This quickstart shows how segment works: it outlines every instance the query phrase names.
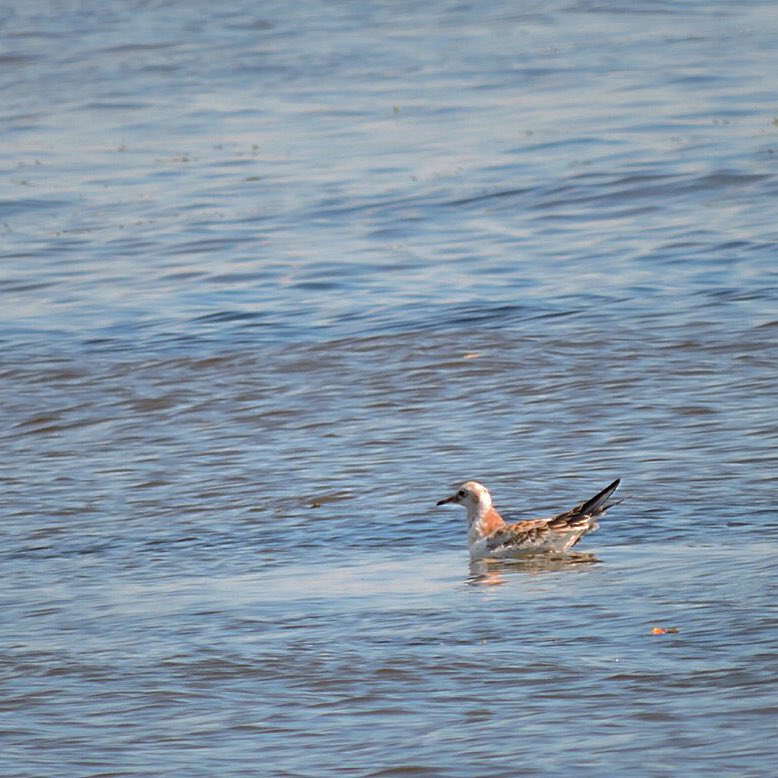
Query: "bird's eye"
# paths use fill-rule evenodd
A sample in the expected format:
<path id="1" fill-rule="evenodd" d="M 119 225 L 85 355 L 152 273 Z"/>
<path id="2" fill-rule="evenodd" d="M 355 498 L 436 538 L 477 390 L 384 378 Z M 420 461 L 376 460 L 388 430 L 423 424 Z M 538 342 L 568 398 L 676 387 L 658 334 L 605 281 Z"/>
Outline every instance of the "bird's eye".
<path id="1" fill-rule="evenodd" d="M 467 496 L 467 491 L 464 489 L 460 489 L 458 492 L 458 496 L 461 498 L 463 498 Z"/>

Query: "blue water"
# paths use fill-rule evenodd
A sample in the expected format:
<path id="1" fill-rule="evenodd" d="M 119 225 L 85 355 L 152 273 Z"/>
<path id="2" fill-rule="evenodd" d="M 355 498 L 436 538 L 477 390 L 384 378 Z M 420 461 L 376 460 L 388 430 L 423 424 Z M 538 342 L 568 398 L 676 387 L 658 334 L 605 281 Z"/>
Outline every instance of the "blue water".
<path id="1" fill-rule="evenodd" d="M 7 776 L 638 775 L 772 776 L 776 758 L 778 613 L 775 606 L 778 316 L 778 107 L 778 10 L 769 2 L 507 3 L 186 3 L 158 1 L 58 6 L 36 1 L 0 11 L 0 236 L 0 439 L 2 618 L 0 625 L 0 773 Z M 481 567 L 468 565 L 463 514 L 434 504 L 462 480 L 481 479 L 511 519 L 563 510 L 620 476 L 624 497 L 570 560 Z"/>

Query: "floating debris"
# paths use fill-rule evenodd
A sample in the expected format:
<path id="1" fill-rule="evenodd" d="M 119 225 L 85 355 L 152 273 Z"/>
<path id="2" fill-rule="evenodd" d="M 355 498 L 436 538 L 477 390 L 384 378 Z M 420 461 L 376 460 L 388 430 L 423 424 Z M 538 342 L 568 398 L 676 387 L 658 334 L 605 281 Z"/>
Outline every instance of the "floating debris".
<path id="1" fill-rule="evenodd" d="M 669 627 L 667 628 L 655 626 L 653 627 L 651 632 L 655 635 L 670 634 L 674 634 L 679 633 L 679 627 Z"/>

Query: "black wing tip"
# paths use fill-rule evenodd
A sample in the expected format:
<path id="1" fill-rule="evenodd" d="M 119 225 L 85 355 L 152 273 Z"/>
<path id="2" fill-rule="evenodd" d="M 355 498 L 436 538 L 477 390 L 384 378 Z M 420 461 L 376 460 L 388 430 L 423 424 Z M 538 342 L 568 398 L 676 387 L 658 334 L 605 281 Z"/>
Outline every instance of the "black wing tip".
<path id="1" fill-rule="evenodd" d="M 598 514 L 602 513 L 614 505 L 618 504 L 622 500 L 607 503 L 608 498 L 616 491 L 621 482 L 621 478 L 618 478 L 581 506 L 581 513 Z"/>

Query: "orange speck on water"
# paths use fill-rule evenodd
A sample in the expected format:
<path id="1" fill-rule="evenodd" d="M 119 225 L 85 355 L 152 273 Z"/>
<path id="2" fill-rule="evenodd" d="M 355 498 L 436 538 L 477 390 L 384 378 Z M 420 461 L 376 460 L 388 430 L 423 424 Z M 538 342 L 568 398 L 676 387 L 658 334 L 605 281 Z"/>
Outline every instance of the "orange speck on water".
<path id="1" fill-rule="evenodd" d="M 656 635 L 667 634 L 674 634 L 679 632 L 679 629 L 676 627 L 671 627 L 667 628 L 661 627 L 652 627 L 652 634 Z"/>

